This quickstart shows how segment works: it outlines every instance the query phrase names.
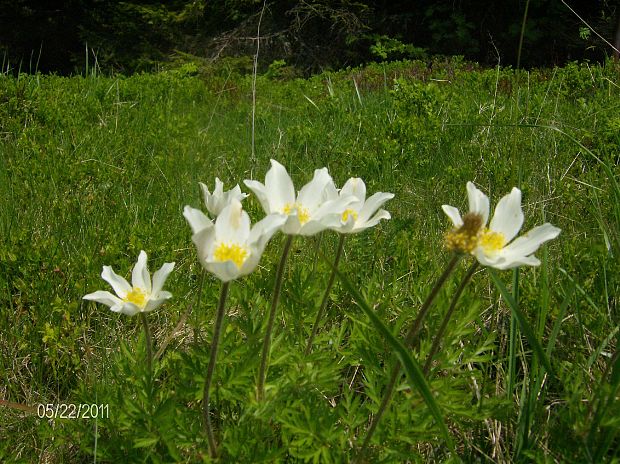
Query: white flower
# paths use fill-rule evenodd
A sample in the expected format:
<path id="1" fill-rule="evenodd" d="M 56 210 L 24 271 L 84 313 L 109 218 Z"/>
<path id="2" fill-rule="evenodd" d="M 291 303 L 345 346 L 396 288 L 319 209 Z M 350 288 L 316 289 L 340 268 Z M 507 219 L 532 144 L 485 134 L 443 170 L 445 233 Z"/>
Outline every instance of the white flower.
<path id="1" fill-rule="evenodd" d="M 296 197 L 293 183 L 285 168 L 278 162 L 272 159 L 271 164 L 272 166 L 266 175 L 265 184 L 252 180 L 244 180 L 245 185 L 255 193 L 267 215 L 276 214 L 285 216 L 285 222 L 281 229 L 283 233 L 293 235 L 312 235 L 331 227 L 337 227 L 340 223 L 341 216 L 349 204 L 357 200 L 353 197 L 340 197 L 333 199 L 327 198 L 327 188 L 333 185 L 333 181 L 326 168 L 315 170 L 313 179 L 300 190 Z"/>
<path id="2" fill-rule="evenodd" d="M 193 232 L 192 240 L 197 248 L 199 260 L 203 267 L 224 282 L 230 281 L 250 273 L 256 268 L 267 243 L 274 233 L 278 231 L 286 219 L 284 215 L 269 215 L 250 228 L 250 219 L 238 200 L 234 199 L 220 212 L 214 224 L 203 212 L 186 205 L 183 213 Z"/>
<path id="3" fill-rule="evenodd" d="M 217 176 L 215 179 L 215 188 L 213 193 L 210 192 L 207 186 L 203 183 L 199 182 L 200 187 L 202 192 L 205 205 L 210 214 L 215 217 L 219 215 L 224 207 L 225 207 L 234 199 L 241 201 L 248 196 L 248 195 L 241 192 L 239 185 L 237 185 L 232 189 L 226 192 L 223 191 L 223 183 Z"/>
<path id="4" fill-rule="evenodd" d="M 540 262 L 533 254 L 543 243 L 558 236 L 561 230 L 548 223 L 535 227 L 526 234 L 515 239 L 523 224 L 524 216 L 521 207 L 521 191 L 517 188 L 513 188 L 511 192 L 500 200 L 496 206 L 494 215 L 488 228 L 486 226 L 489 215 L 489 199 L 469 181 L 467 187 L 469 202 L 469 212 L 462 217 L 457 208 L 447 205 L 441 206 L 456 227 L 446 235 L 446 243 L 449 249 L 473 254 L 481 264 L 501 270 L 513 268 L 522 265 L 538 266 Z"/>
<path id="5" fill-rule="evenodd" d="M 353 197 L 356 199 L 346 207 L 341 216 L 340 224 L 332 229 L 341 233 L 356 233 L 374 226 L 382 219 L 391 219 L 390 213 L 380 208 L 385 202 L 393 198 L 394 194 L 390 193 L 378 192 L 366 199 L 366 186 L 362 179 L 358 178 L 350 178 L 338 193 L 335 189 L 328 188 L 328 198 L 345 197 Z"/>
<path id="6" fill-rule="evenodd" d="M 83 299 L 95 301 L 109 306 L 112 311 L 132 316 L 140 312 L 149 312 L 157 308 L 173 295 L 169 292 L 161 290 L 168 276 L 174 268 L 175 263 L 165 263 L 159 270 L 154 273 L 152 285 L 147 266 L 147 254 L 142 250 L 132 271 L 132 286 L 123 278 L 115 273 L 110 266 L 103 266 L 101 277 L 112 286 L 116 295 L 106 291 L 98 291 L 84 296 Z"/>

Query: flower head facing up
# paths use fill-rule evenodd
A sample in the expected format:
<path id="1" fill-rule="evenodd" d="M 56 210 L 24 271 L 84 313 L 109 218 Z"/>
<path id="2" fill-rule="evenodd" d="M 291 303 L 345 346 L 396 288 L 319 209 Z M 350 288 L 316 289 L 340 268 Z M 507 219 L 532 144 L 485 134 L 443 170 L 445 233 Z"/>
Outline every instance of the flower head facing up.
<path id="1" fill-rule="evenodd" d="M 332 199 L 339 198 L 343 199 L 351 197 L 355 199 L 346 207 L 340 218 L 339 224 L 330 228 L 341 233 L 355 233 L 360 232 L 377 224 L 383 219 L 391 219 L 390 213 L 380 208 L 385 202 L 393 198 L 394 194 L 390 193 L 378 192 L 366 199 L 366 186 L 362 179 L 358 178 L 350 178 L 338 193 L 334 187 L 328 186 L 328 198 Z"/>
<path id="2" fill-rule="evenodd" d="M 469 181 L 467 187 L 470 211 L 461 218 L 457 208 L 447 205 L 441 206 L 456 227 L 446 234 L 445 240 L 447 248 L 455 251 L 474 255 L 481 264 L 502 270 L 524 265 L 536 266 L 541 263 L 533 254 L 543 243 L 558 236 L 560 229 L 548 223 L 536 227 L 524 235 L 515 239 L 523 224 L 524 218 L 521 206 L 521 191 L 517 188 L 513 188 L 511 192 L 500 200 L 495 209 L 494 215 L 488 227 L 486 227 L 489 214 L 489 199 Z"/>
<path id="3" fill-rule="evenodd" d="M 154 273 L 152 282 L 147 266 L 147 254 L 142 250 L 132 271 L 132 282 L 131 286 L 123 277 L 116 274 L 110 266 L 104 266 L 101 277 L 112 286 L 116 295 L 106 291 L 98 291 L 84 296 L 83 299 L 95 301 L 109 306 L 112 311 L 132 316 L 140 312 L 149 312 L 155 309 L 172 297 L 171 293 L 161 290 L 168 276 L 173 270 L 175 263 L 165 263 L 159 270 Z"/>
<path id="4" fill-rule="evenodd" d="M 313 179 L 301 189 L 297 195 L 292 181 L 285 168 L 278 162 L 272 159 L 270 168 L 266 175 L 265 184 L 252 180 L 244 181 L 245 185 L 255 193 L 264 210 L 268 215 L 275 214 L 284 216 L 285 221 L 281 229 L 283 233 L 293 235 L 312 235 L 328 228 L 337 226 L 348 205 L 355 201 L 355 197 L 328 198 L 327 189 L 334 188 L 333 181 L 326 168 L 315 170 Z"/>
<path id="5" fill-rule="evenodd" d="M 197 248 L 199 260 L 205 269 L 215 275 L 225 283 L 244 275 L 251 273 L 256 267 L 269 240 L 279 229 L 286 219 L 283 215 L 269 215 L 251 227 L 249 217 L 238 200 L 232 199 L 230 203 L 222 209 L 214 224 L 199 210 L 186 206 L 183 213 L 193 232 L 192 240 Z"/>
<path id="6" fill-rule="evenodd" d="M 249 195 L 241 192 L 239 185 L 237 185 L 232 189 L 226 192 L 223 191 L 223 183 L 217 176 L 215 179 L 215 188 L 213 193 L 210 193 L 209 189 L 204 183 L 200 182 L 199 183 L 203 196 L 204 202 L 207 209 L 212 216 L 217 217 L 221 212 L 224 207 L 226 207 L 234 198 L 240 202 Z"/>

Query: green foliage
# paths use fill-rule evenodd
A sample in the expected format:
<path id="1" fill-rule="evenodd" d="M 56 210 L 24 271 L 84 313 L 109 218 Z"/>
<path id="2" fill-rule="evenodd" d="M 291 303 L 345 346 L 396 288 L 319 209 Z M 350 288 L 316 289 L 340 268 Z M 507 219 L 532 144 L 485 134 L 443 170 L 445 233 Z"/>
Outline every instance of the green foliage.
<path id="1" fill-rule="evenodd" d="M 194 303 L 201 272 L 181 212 L 185 204 L 199 207 L 198 180 L 212 186 L 216 175 L 228 186 L 263 175 L 272 156 L 287 166 L 297 186 L 309 180 L 316 167 L 327 166 L 339 187 L 352 175 L 364 178 L 369 192 L 390 191 L 397 195 L 386 206 L 393 218 L 347 241 L 341 269 L 366 301 L 379 303 L 367 316 L 338 282 L 331 291 L 327 313 L 310 356 L 302 355 L 329 271 L 315 250 L 331 256 L 338 240 L 331 233 L 295 243 L 288 266 L 267 379 L 267 402 L 255 403 L 254 390 L 267 308 L 282 240 L 275 236 L 255 273 L 232 284 L 213 390 L 213 420 L 223 462 L 347 462 L 353 458 L 380 403 L 395 356 L 389 336 L 376 330 L 378 320 L 394 337 L 406 331 L 446 260 L 441 241 L 448 224 L 440 209 L 445 202 L 466 210 L 465 181 L 473 180 L 491 195 L 492 204 L 517 183 L 524 193 L 525 231 L 547 220 L 562 228 L 562 235 L 538 252 L 543 267 L 520 270 L 517 305 L 529 327 L 524 336 L 516 332 L 514 354 L 509 351 L 511 309 L 482 270 L 463 294 L 426 382 L 462 461 L 514 461 L 603 462 L 618 459 L 618 406 L 617 305 L 620 292 L 617 100 L 620 95 L 617 64 L 581 65 L 527 72 L 507 68 L 483 69 L 460 59 L 377 64 L 327 73 L 305 80 L 288 75 L 287 63 L 274 61 L 270 72 L 257 77 L 256 160 L 250 159 L 251 60 L 232 59 L 219 67 L 182 55 L 178 64 L 163 72 L 125 77 L 0 76 L 0 378 L 0 399 L 28 406 L 51 403 L 108 404 L 109 417 L 86 420 L 40 420 L 34 414 L 0 405 L 0 460 L 25 463 L 45 457 L 58 462 L 209 462 L 200 409 L 219 283 L 207 276 L 200 304 Z M 146 374 L 144 341 L 137 321 L 82 300 L 83 295 L 107 286 L 99 277 L 103 264 L 125 273 L 141 249 L 148 251 L 152 270 L 169 261 L 178 263 L 166 286 L 175 298 L 150 316 L 157 351 L 169 340 L 155 364 L 154 381 Z M 371 462 L 423 462 L 448 460 L 440 428 L 412 376 L 399 378 L 394 400 L 372 440 L 368 456 Z M 407 355 L 423 365 L 464 266 L 440 293 L 422 329 L 420 343 Z M 259 203 L 251 196 L 244 203 L 254 222 L 262 216 Z M 507 391 L 510 356 L 514 364 L 513 388 Z M 545 356 L 556 377 L 548 376 Z"/>
<path id="2" fill-rule="evenodd" d="M 414 46 L 411 44 L 406 44 L 395 38 L 384 35 L 376 35 L 376 34 L 370 37 L 374 40 L 374 44 L 370 48 L 371 53 L 382 60 L 388 60 L 392 61 L 398 59 L 426 59 L 426 54 L 425 50 Z"/>

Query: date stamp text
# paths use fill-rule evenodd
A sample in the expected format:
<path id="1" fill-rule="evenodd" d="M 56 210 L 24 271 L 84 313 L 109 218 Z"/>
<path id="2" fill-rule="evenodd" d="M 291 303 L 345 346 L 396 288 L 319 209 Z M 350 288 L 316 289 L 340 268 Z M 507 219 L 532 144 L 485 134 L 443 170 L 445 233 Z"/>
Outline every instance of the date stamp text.
<path id="1" fill-rule="evenodd" d="M 37 407 L 37 416 L 42 419 L 44 418 L 51 419 L 105 419 L 109 418 L 109 404 L 96 404 L 80 403 L 76 404 L 72 403 L 62 403 L 58 404 L 50 403 L 46 404 L 40 403 Z"/>

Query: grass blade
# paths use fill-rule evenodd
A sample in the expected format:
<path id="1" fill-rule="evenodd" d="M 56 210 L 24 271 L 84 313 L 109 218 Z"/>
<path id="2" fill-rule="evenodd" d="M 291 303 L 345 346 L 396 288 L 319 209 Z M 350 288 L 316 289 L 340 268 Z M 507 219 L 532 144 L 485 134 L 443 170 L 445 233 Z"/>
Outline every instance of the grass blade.
<path id="1" fill-rule="evenodd" d="M 521 329 L 536 354 L 548 373 L 553 377 L 555 377 L 554 372 L 548 358 L 543 349 L 541 344 L 537 339 L 533 330 L 524 315 L 520 310 L 514 299 L 503 283 L 492 269 L 489 269 L 489 273 L 495 285 L 510 308 L 512 313 L 518 321 Z"/>

